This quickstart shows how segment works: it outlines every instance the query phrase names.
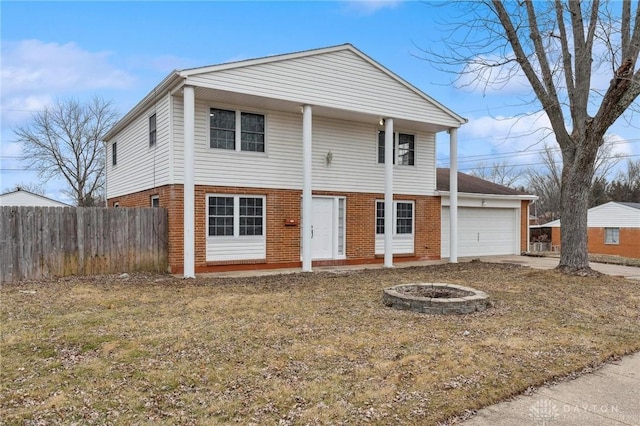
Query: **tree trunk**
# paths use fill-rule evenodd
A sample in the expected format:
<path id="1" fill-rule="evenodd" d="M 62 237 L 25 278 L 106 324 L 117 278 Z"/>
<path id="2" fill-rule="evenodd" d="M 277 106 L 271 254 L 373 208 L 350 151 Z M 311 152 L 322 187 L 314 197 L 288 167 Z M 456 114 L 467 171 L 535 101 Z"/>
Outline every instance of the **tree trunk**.
<path id="1" fill-rule="evenodd" d="M 561 254 L 558 269 L 564 273 L 583 275 L 590 275 L 594 273 L 589 266 L 587 238 L 587 223 L 589 196 L 589 192 L 593 175 L 593 162 L 586 161 L 584 150 L 579 149 L 572 152 L 563 152 L 563 162 L 561 200 Z"/>

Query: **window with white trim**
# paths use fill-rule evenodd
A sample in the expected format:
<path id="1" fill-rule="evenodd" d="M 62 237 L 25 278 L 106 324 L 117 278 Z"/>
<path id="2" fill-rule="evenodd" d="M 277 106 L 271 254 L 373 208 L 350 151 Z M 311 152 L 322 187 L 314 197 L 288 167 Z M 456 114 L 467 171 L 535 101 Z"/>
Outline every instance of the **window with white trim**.
<path id="1" fill-rule="evenodd" d="M 210 148 L 240 151 L 259 152 L 265 152 L 265 116 L 261 114 L 214 108 L 210 108 Z M 239 133 L 236 129 L 240 129 Z"/>
<path id="2" fill-rule="evenodd" d="M 158 195 L 155 195 L 150 197 L 150 201 L 151 207 L 158 208 L 156 207 L 160 207 L 160 199 Z"/>
<path id="3" fill-rule="evenodd" d="M 112 144 L 112 165 L 115 166 L 117 165 L 117 144 L 118 143 L 114 142 Z"/>
<path id="4" fill-rule="evenodd" d="M 210 195 L 208 198 L 208 236 L 212 237 L 223 236 L 239 237 L 258 236 L 264 236 L 264 197 L 260 196 L 216 195 Z"/>
<path id="5" fill-rule="evenodd" d="M 409 234 L 413 234 L 414 210 L 413 202 L 398 201 L 394 201 L 395 226 L 393 232 L 396 235 Z M 384 234 L 385 220 L 385 214 L 384 201 L 376 201 L 376 235 Z"/>
<path id="6" fill-rule="evenodd" d="M 619 244 L 619 228 L 605 228 L 605 239 L 604 243 L 606 244 L 610 244 L 615 245 Z"/>
<path id="7" fill-rule="evenodd" d="M 393 148 L 393 164 L 415 166 L 415 135 L 400 133 L 394 133 Z M 385 131 L 378 131 L 378 164 L 385 164 Z"/>
<path id="8" fill-rule="evenodd" d="M 155 113 L 149 117 L 149 146 L 151 147 L 155 146 L 156 142 L 156 115 Z"/>

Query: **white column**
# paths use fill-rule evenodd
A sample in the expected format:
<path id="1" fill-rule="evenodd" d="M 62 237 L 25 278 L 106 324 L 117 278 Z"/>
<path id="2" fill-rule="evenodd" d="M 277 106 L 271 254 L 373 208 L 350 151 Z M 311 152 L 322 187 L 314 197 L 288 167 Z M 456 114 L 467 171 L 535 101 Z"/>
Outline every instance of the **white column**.
<path id="1" fill-rule="evenodd" d="M 195 225 L 195 199 L 194 176 L 194 154 L 195 144 L 194 140 L 195 124 L 195 99 L 194 88 L 186 85 L 183 89 L 184 117 L 184 183 L 184 253 L 184 278 L 195 278 L 195 233 L 194 229 Z"/>
<path id="2" fill-rule="evenodd" d="M 394 132 L 393 119 L 387 118 L 385 121 L 385 181 L 384 207 L 385 212 L 384 241 L 384 267 L 390 268 L 393 267 L 393 238 L 394 220 L 393 197 L 393 174 Z"/>
<path id="3" fill-rule="evenodd" d="M 458 222 L 457 218 L 458 192 L 458 182 L 457 145 L 457 128 L 452 128 L 449 130 L 450 140 L 450 240 L 450 246 L 449 251 L 450 255 L 449 260 L 450 263 L 457 263 L 458 259 Z"/>
<path id="4" fill-rule="evenodd" d="M 308 105 L 303 105 L 303 181 L 302 204 L 302 245 L 303 249 L 302 272 L 312 272 L 312 181 L 312 108 Z"/>

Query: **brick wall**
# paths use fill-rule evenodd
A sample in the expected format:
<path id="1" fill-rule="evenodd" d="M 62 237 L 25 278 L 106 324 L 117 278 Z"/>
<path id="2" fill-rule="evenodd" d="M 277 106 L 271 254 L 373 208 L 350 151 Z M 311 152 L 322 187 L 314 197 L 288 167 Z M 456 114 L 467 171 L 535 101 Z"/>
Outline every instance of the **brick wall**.
<path id="1" fill-rule="evenodd" d="M 264 268 L 295 267 L 300 265 L 300 241 L 301 191 L 195 185 L 195 254 L 196 272 Z M 246 262 L 206 263 L 206 197 L 207 193 L 266 195 L 266 229 L 266 262 Z M 365 263 L 382 262 L 375 255 L 375 201 L 383 199 L 383 194 L 369 193 L 344 193 L 314 191 L 314 195 L 346 196 L 346 261 L 317 262 L 321 264 L 334 263 Z M 161 207 L 166 207 L 169 212 L 169 268 L 171 273 L 180 273 L 183 269 L 183 194 L 182 185 L 170 185 L 110 199 L 108 203 L 110 207 L 117 203 L 122 207 L 150 206 L 152 196 L 159 196 Z M 410 200 L 415 202 L 416 210 L 414 216 L 415 221 L 414 256 L 403 256 L 403 259 L 440 259 L 441 217 L 441 197 L 414 196 L 396 196 L 395 200 Z M 285 219 L 295 219 L 298 223 L 294 226 L 285 225 Z"/>
<path id="2" fill-rule="evenodd" d="M 633 258 L 640 258 L 640 228 L 619 228 L 619 244 L 605 244 L 605 228 L 588 228 L 588 252 L 594 254 L 605 254 Z M 552 245 L 560 247 L 561 233 L 561 228 L 552 228 Z"/>
<path id="3" fill-rule="evenodd" d="M 174 265 L 182 265 L 183 261 L 183 216 L 183 190 L 181 185 L 168 185 L 122 196 L 108 199 L 108 206 L 113 208 L 116 203 L 121 207 L 151 207 L 151 196 L 158 196 L 160 207 L 167 208 L 168 212 L 169 239 L 168 250 L 168 256 L 169 272 L 174 272 Z"/>
<path id="4" fill-rule="evenodd" d="M 529 250 L 528 246 L 529 238 L 529 226 L 528 228 L 529 220 L 529 210 L 528 208 L 530 201 L 526 200 L 521 200 L 521 216 L 520 220 L 521 228 L 521 232 L 520 238 L 521 244 L 520 251 L 525 252 Z"/>
<path id="5" fill-rule="evenodd" d="M 617 255 L 625 257 L 636 258 L 640 258 L 640 228 L 619 228 L 619 244 L 605 244 L 605 228 L 588 228 L 588 245 L 590 254 L 591 253 Z"/>

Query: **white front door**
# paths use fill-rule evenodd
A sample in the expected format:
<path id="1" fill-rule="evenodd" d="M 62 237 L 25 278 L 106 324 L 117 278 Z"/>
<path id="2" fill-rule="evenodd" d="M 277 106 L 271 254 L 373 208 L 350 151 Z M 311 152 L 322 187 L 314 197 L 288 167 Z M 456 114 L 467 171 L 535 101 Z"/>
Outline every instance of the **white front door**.
<path id="1" fill-rule="evenodd" d="M 320 198 L 314 197 L 312 203 L 312 259 L 333 259 L 334 237 L 334 198 Z"/>

